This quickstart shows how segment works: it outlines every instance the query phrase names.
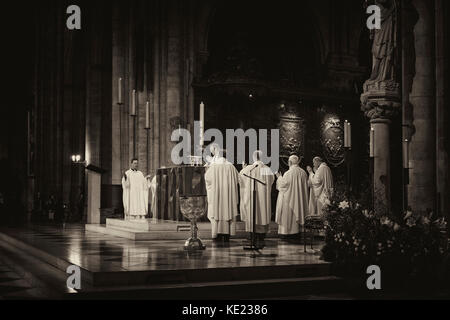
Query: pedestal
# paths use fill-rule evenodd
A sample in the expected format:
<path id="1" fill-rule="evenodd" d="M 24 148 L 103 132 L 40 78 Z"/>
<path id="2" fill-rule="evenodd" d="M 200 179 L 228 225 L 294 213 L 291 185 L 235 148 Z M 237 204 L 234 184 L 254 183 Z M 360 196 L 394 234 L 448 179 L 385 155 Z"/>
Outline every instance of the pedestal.
<path id="1" fill-rule="evenodd" d="M 101 224 L 101 216 L 100 212 L 101 202 L 101 176 L 103 171 L 99 168 L 89 166 L 86 168 L 87 184 L 87 224 Z"/>

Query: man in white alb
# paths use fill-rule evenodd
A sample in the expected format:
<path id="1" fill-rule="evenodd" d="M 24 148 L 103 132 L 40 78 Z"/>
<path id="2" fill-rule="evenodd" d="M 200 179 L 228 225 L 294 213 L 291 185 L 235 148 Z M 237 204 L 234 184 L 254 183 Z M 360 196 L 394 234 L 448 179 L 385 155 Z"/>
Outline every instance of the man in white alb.
<path id="1" fill-rule="evenodd" d="M 207 216 L 211 223 L 212 231 L 212 236 L 215 241 L 229 242 L 230 235 L 235 235 L 235 227 L 236 217 L 238 213 L 238 173 L 235 167 L 222 156 L 222 151 L 217 144 L 213 144 L 210 148 L 213 157 L 209 159 L 206 170 L 205 177 L 208 205 L 208 211 Z"/>
<path id="2" fill-rule="evenodd" d="M 247 232 L 255 232 L 256 240 L 256 245 L 262 249 L 264 246 L 264 237 L 269 231 L 269 227 L 271 220 L 272 213 L 271 196 L 272 186 L 275 178 L 269 167 L 264 164 L 261 160 L 262 156 L 262 151 L 256 150 L 253 155 L 254 164 L 247 166 L 243 165 L 244 167 L 239 174 L 240 196 L 240 206 L 241 220 L 245 222 L 245 227 Z M 256 185 L 255 231 L 253 231 L 253 197 L 254 181 L 246 176 L 253 177 L 266 184 L 265 186 L 257 182 Z"/>
<path id="3" fill-rule="evenodd" d="M 122 178 L 123 198 L 123 203 L 125 214 L 125 220 L 144 220 L 148 212 L 149 182 L 150 176 L 145 177 L 142 172 L 138 170 L 138 159 L 134 158 L 131 162 L 131 168 L 125 172 Z"/>
<path id="4" fill-rule="evenodd" d="M 325 206 L 329 203 L 333 194 L 333 179 L 331 170 L 323 160 L 319 157 L 315 157 L 313 160 L 314 170 L 308 166 L 307 169 L 309 173 L 310 197 L 310 204 L 309 209 L 310 215 L 323 215 L 323 210 Z"/>
<path id="5" fill-rule="evenodd" d="M 277 188 L 279 192 L 276 208 L 276 221 L 279 226 L 278 234 L 285 236 L 294 235 L 300 233 L 300 226 L 303 226 L 305 217 L 308 213 L 308 175 L 303 169 L 299 167 L 299 157 L 294 155 L 289 158 L 289 169 L 282 177 L 280 173 L 277 174 Z"/>

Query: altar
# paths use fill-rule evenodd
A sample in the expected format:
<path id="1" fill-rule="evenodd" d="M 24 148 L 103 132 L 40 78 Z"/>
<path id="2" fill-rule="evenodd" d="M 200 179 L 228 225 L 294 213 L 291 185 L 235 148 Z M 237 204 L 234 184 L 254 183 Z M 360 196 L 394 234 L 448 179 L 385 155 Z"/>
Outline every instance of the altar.
<path id="1" fill-rule="evenodd" d="M 156 201 L 155 212 L 150 215 L 154 219 L 166 221 L 189 221 L 181 215 L 180 205 L 180 197 L 197 196 L 206 196 L 206 188 L 204 176 L 206 168 L 198 166 L 177 166 L 177 167 L 158 168 L 156 175 L 156 195 L 150 199 Z M 200 221 L 207 221 L 206 215 Z"/>

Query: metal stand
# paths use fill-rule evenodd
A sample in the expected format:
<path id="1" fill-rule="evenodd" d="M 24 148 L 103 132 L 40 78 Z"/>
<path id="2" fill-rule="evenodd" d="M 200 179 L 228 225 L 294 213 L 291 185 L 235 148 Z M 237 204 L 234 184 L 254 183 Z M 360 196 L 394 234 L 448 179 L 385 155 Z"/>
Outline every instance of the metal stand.
<path id="1" fill-rule="evenodd" d="M 259 248 L 256 247 L 256 184 L 257 182 L 265 186 L 267 185 L 263 182 L 255 178 L 248 175 L 244 174 L 244 176 L 252 180 L 253 180 L 253 197 L 252 204 L 253 202 L 252 219 L 253 219 L 252 224 L 251 240 L 251 244 L 250 247 L 244 247 L 244 250 L 255 251 L 259 253 Z"/>
<path id="2" fill-rule="evenodd" d="M 409 176 L 409 168 L 404 168 L 403 171 L 403 209 L 405 213 L 409 208 L 408 199 L 408 194 Z"/>
<path id="3" fill-rule="evenodd" d="M 346 182 L 347 180 L 347 196 L 350 196 L 352 192 L 352 186 L 351 167 L 351 148 L 349 147 L 345 147 L 345 158 L 347 173 Z"/>
<path id="4" fill-rule="evenodd" d="M 136 157 L 136 134 L 137 132 L 136 127 L 136 123 L 137 115 L 135 114 L 133 115 L 129 115 L 132 117 L 133 121 L 133 157 Z"/>

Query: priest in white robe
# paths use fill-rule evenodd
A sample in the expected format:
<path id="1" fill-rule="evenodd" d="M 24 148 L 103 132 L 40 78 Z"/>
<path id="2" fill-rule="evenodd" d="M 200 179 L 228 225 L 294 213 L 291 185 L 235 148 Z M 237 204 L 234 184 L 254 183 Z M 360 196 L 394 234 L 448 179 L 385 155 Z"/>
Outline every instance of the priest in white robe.
<path id="1" fill-rule="evenodd" d="M 261 160 L 262 156 L 262 151 L 256 150 L 253 155 L 253 164 L 248 166 L 244 166 L 239 175 L 240 195 L 240 206 L 241 220 L 245 222 L 245 227 L 247 232 L 254 232 L 258 243 L 259 243 L 263 246 L 265 236 L 269 231 L 269 227 L 272 215 L 272 207 L 271 196 L 272 186 L 275 178 L 269 167 L 264 164 Z M 246 175 L 257 179 L 266 185 L 256 182 L 256 206 L 255 231 L 253 231 L 253 199 L 254 181 L 246 176 Z"/>
<path id="2" fill-rule="evenodd" d="M 278 234 L 286 236 L 300 233 L 300 227 L 304 225 L 304 221 L 305 217 L 308 213 L 308 176 L 305 170 L 299 167 L 300 159 L 294 155 L 289 158 L 289 170 L 282 176 L 278 172 L 277 177 L 277 189 L 279 192 L 276 208 L 276 221 L 279 226 Z"/>
<path id="3" fill-rule="evenodd" d="M 310 191 L 311 194 L 310 199 L 310 205 L 309 209 L 310 215 L 323 215 L 323 211 L 324 207 L 330 203 L 333 192 L 333 179 L 331 170 L 325 162 L 319 157 L 315 157 L 313 160 L 314 170 L 308 166 Z"/>
<path id="4" fill-rule="evenodd" d="M 142 172 L 138 170 L 138 159 L 132 159 L 131 164 L 131 168 L 125 172 L 122 178 L 123 198 L 123 203 L 126 220 L 141 220 L 145 219 L 148 212 L 149 184 L 149 176 L 145 177 Z"/>
<path id="5" fill-rule="evenodd" d="M 222 156 L 222 151 L 217 144 L 213 144 L 210 149 L 213 155 L 208 161 L 205 177 L 208 205 L 208 211 L 207 216 L 211 223 L 213 239 L 217 241 L 228 242 L 231 234 L 231 236 L 235 235 L 236 229 L 235 223 L 238 212 L 238 172 L 235 167 Z"/>

